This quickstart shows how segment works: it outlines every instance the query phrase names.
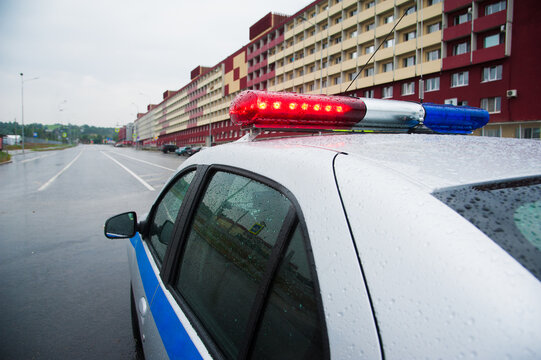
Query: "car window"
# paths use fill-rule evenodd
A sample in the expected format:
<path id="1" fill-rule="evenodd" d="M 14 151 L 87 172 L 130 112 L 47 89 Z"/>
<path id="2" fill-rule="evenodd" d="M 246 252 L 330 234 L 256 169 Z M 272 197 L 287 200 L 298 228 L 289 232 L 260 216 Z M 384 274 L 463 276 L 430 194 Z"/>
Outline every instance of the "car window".
<path id="1" fill-rule="evenodd" d="M 272 283 L 269 298 L 263 314 L 262 322 L 256 339 L 252 356 L 253 359 L 320 359 L 324 357 L 324 347 L 322 323 L 319 313 L 315 283 L 311 272 L 303 235 L 299 225 L 294 232 L 284 256 L 280 264 L 278 272 Z"/>
<path id="2" fill-rule="evenodd" d="M 528 179 L 471 186 L 438 191 L 434 195 L 465 218 L 482 231 L 519 262 L 534 275 L 537 279 L 541 280 L 541 177 Z"/>
<path id="3" fill-rule="evenodd" d="M 292 206 L 287 197 L 267 185 L 245 177 L 225 172 L 218 172 L 213 175 L 196 210 L 186 241 L 175 288 L 187 304 L 224 355 L 229 358 L 237 358 L 245 341 L 246 331 L 251 311 L 270 257 L 272 249 L 280 236 L 285 221 Z"/>
<path id="4" fill-rule="evenodd" d="M 159 262 L 161 263 L 165 254 L 166 249 L 171 239 L 175 222 L 183 200 L 187 192 L 189 186 L 195 175 L 195 171 L 191 171 L 177 179 L 175 183 L 170 187 L 160 201 L 155 211 L 150 227 L 149 235 L 151 247 L 154 249 Z"/>

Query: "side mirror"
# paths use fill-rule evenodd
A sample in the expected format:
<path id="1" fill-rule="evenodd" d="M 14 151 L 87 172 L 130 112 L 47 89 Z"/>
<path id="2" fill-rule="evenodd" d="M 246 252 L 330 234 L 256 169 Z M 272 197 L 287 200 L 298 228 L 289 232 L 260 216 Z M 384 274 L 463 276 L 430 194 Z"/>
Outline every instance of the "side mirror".
<path id="1" fill-rule="evenodd" d="M 129 212 L 121 214 L 112 217 L 107 220 L 104 226 L 104 233 L 106 237 L 111 239 L 130 238 L 134 236 L 136 232 L 137 224 L 137 216 L 135 212 Z"/>

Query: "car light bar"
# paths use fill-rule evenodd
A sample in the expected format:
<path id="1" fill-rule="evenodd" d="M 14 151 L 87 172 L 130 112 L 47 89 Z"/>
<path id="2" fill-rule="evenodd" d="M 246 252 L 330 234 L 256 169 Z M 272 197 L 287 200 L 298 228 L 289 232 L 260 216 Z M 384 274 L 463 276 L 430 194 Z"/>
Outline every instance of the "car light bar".
<path id="1" fill-rule="evenodd" d="M 275 93 L 262 91 L 248 90 L 241 93 L 235 98 L 230 107 L 230 115 L 233 122 L 244 127 L 253 126 L 260 128 L 295 129 L 351 129 L 366 114 L 366 107 L 363 101 L 355 98 L 340 96 L 332 96 L 310 95 L 291 93 Z"/>
<path id="2" fill-rule="evenodd" d="M 466 134 L 487 124 L 490 116 L 487 111 L 477 108 L 447 105 L 424 104 L 402 101 L 347 97 L 343 96 L 311 95 L 248 90 L 242 92 L 235 98 L 230 107 L 230 115 L 233 122 L 244 127 L 251 127 L 273 129 L 288 129 L 353 130 L 410 131 L 417 127 L 425 127 L 437 133 L 443 133 Z"/>

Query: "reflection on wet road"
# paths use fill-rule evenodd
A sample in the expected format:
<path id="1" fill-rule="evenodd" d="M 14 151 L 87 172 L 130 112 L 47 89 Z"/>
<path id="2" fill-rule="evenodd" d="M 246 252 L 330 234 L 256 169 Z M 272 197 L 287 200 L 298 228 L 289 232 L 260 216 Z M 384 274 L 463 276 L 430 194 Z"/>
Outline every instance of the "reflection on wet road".
<path id="1" fill-rule="evenodd" d="M 103 225 L 106 218 L 121 212 L 133 210 L 142 215 L 148 211 L 159 191 L 184 159 L 175 155 L 96 145 L 89 145 L 66 150 L 43 153 L 29 153 L 14 156 L 12 163 L 0 166 L 0 305 L 2 311 L 0 315 L 0 359 L 65 358 L 90 359 L 136 359 L 135 344 L 132 338 L 129 302 L 129 277 L 126 252 L 127 240 L 106 240 L 103 235 Z"/>

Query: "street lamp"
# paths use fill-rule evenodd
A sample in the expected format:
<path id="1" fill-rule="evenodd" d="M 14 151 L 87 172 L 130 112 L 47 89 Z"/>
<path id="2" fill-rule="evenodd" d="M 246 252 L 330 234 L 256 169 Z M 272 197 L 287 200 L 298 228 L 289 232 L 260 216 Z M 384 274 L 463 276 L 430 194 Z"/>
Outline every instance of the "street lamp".
<path id="1" fill-rule="evenodd" d="M 22 132 L 22 151 L 23 155 L 25 150 L 24 145 L 24 118 L 24 82 L 35 80 L 39 79 L 39 77 L 31 78 L 33 79 L 24 80 L 23 75 L 23 73 L 20 73 L 21 79 L 21 112 Z"/>

